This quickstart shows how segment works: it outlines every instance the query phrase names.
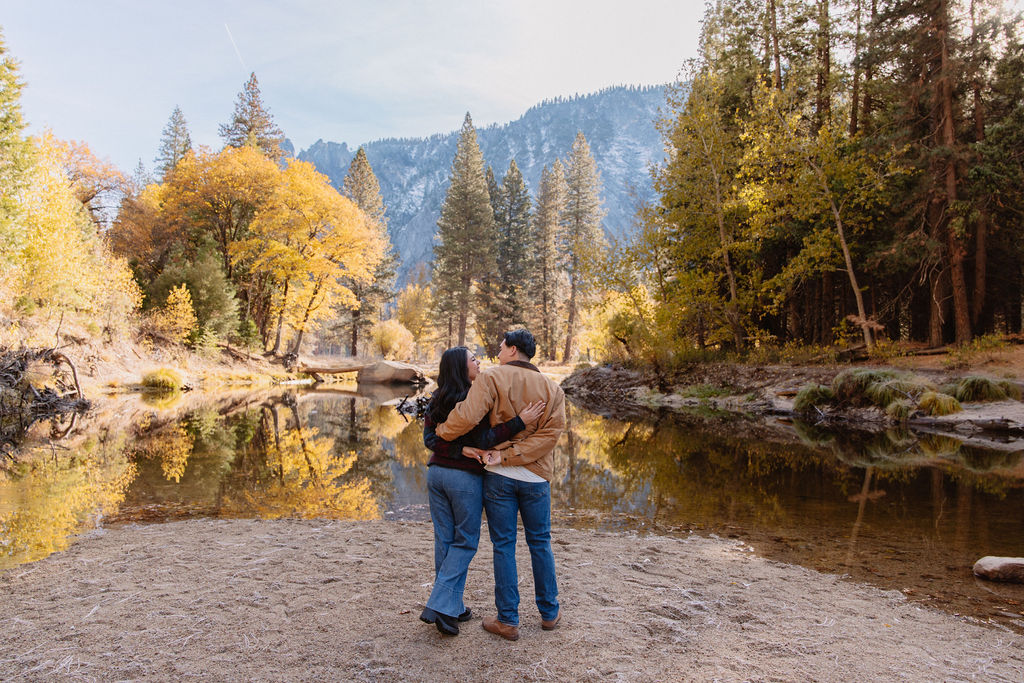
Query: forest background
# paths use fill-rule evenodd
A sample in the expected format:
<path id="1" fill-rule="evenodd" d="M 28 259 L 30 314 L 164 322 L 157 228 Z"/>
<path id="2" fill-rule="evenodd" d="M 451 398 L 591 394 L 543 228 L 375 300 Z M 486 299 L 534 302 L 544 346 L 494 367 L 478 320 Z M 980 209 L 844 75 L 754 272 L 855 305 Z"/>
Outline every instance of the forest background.
<path id="1" fill-rule="evenodd" d="M 285 357 L 320 351 L 430 359 L 443 347 L 467 342 L 491 353 L 501 330 L 525 324 L 537 334 L 542 360 L 573 362 L 579 355 L 663 366 L 714 356 L 763 359 L 783 357 L 788 349 L 863 344 L 877 354 L 891 353 L 897 344 L 965 344 L 982 335 L 1021 332 L 1022 287 L 1020 231 L 1024 210 L 1024 55 L 1019 19 L 1001 2 L 980 0 L 731 0 L 708 5 L 697 59 L 684 65 L 659 124 L 665 144 L 665 161 L 651 170 L 658 199 L 637 209 L 636 230 L 624 239 L 609 239 L 601 227 L 601 179 L 582 133 L 562 159 L 552 158 L 532 196 L 513 160 L 500 179 L 481 156 L 471 118 L 465 118 L 438 227 L 433 259 L 399 289 L 377 180 L 364 152 L 357 153 L 341 188 L 334 188 L 311 164 L 284 158 L 281 133 L 263 102 L 254 73 L 239 94 L 231 120 L 221 126 L 222 150 L 193 149 L 184 115 L 176 108 L 163 132 L 154 174 L 141 167 L 131 176 L 94 156 L 86 145 L 24 134 L 17 61 L 0 46 L 0 344 L 24 343 L 35 321 L 59 326 L 76 320 L 96 338 L 131 337 L 150 344 L 181 343 L 212 355 L 224 342 Z"/>

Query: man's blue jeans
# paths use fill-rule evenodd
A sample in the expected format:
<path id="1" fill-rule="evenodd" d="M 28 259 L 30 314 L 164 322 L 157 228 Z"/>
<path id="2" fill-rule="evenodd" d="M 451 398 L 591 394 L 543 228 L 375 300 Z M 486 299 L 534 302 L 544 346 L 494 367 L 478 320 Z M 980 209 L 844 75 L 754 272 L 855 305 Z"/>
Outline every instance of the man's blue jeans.
<path id="1" fill-rule="evenodd" d="M 558 595 L 554 561 L 550 541 L 550 484 L 546 482 L 525 482 L 488 472 L 484 476 L 484 506 L 486 510 L 490 537 L 493 547 L 493 560 L 495 584 L 495 601 L 499 622 L 518 626 L 519 591 L 515 553 L 517 537 L 517 517 L 521 515 L 526 539 L 530 550 L 537 606 L 543 620 L 554 620 L 559 611 Z"/>
<path id="2" fill-rule="evenodd" d="M 481 526 L 482 509 L 483 477 L 479 474 L 453 468 L 435 465 L 428 467 L 427 484 L 429 503 L 434 530 L 435 582 L 426 606 L 447 616 L 457 617 L 465 611 L 463 596 L 469 565 L 478 548 Z"/>

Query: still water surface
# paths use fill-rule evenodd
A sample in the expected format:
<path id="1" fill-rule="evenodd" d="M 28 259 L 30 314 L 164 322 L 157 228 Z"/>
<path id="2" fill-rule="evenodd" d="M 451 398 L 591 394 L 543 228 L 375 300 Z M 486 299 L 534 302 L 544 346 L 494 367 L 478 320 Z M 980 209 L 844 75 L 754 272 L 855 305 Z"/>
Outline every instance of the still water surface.
<path id="1" fill-rule="evenodd" d="M 568 525 L 676 533 L 712 533 L 736 539 L 766 557 L 852 577 L 903 592 L 910 598 L 1020 630 L 1024 627 L 1024 588 L 974 580 L 969 567 L 982 555 L 1024 556 L 1024 450 L 980 450 L 953 438 L 892 431 L 872 435 L 830 433 L 805 426 L 758 421 L 723 415 L 647 415 L 624 419 L 606 418 L 570 403 L 569 426 L 556 451 L 555 520 Z M 296 392 L 211 403 L 183 412 L 155 410 L 130 424 L 110 424 L 67 445 L 35 446 L 37 453 L 0 472 L 0 568 L 36 560 L 67 546 L 78 533 L 98 525 L 155 522 L 201 516 L 249 518 L 429 519 L 425 488 L 428 453 L 421 443 L 421 424 L 398 413 L 392 404 L 397 393 L 377 388 L 372 392 Z"/>

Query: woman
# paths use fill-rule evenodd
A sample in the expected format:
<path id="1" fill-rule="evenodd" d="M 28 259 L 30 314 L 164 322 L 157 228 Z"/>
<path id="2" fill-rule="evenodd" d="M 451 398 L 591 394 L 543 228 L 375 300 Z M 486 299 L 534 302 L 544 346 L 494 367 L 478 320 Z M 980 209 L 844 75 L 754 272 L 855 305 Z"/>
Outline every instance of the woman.
<path id="1" fill-rule="evenodd" d="M 467 348 L 459 346 L 445 351 L 441 357 L 436 390 L 432 396 L 425 415 L 424 443 L 433 453 L 429 461 L 427 483 L 430 508 L 434 531 L 435 583 L 426 607 L 419 618 L 427 623 L 433 623 L 443 635 L 459 635 L 458 622 L 468 620 L 472 614 L 463 604 L 463 594 L 468 568 L 479 543 L 483 502 L 483 464 L 478 460 L 462 454 L 463 446 L 488 449 L 507 440 L 538 420 L 544 409 L 543 403 L 530 404 L 515 418 L 491 428 L 486 417 L 474 430 L 450 443 L 436 436 L 435 427 L 444 422 L 455 405 L 464 399 L 479 370 L 479 362 Z"/>

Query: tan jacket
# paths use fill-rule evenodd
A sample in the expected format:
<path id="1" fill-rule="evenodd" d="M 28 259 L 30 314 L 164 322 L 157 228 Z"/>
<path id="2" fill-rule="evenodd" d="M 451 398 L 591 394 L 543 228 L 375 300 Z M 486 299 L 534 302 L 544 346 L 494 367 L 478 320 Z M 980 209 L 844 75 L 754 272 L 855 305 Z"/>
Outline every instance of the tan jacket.
<path id="1" fill-rule="evenodd" d="M 445 422 L 436 428 L 436 434 L 449 442 L 470 431 L 489 413 L 491 427 L 514 418 L 527 404 L 537 401 L 546 401 L 545 412 L 538 421 L 513 437 L 511 441 L 495 447 L 502 452 L 502 465 L 515 465 L 524 466 L 547 481 L 551 481 L 554 471 L 553 449 L 565 427 L 565 402 L 563 390 L 531 364 L 519 360 L 482 371 L 473 382 L 466 398 L 455 406 Z"/>

